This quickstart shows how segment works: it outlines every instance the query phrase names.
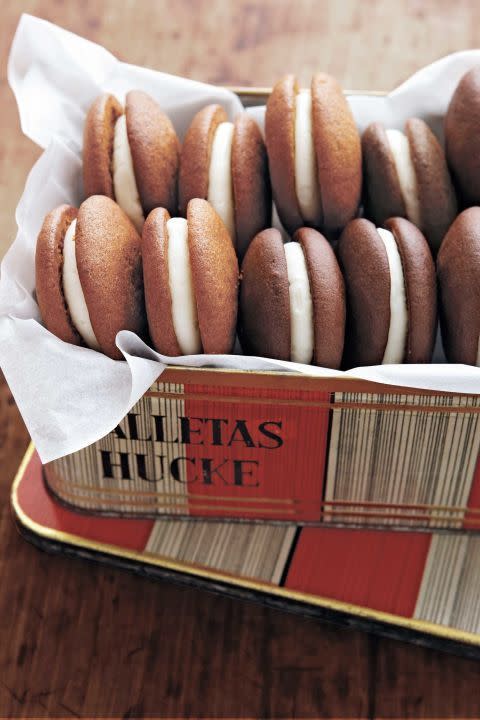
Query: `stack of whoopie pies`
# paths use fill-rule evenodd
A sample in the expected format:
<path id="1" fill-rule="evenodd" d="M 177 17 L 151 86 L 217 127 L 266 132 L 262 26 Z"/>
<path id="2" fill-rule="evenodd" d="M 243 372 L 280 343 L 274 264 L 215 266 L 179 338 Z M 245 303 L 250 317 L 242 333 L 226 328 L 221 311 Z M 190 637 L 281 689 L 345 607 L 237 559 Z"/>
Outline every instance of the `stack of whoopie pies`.
<path id="1" fill-rule="evenodd" d="M 480 365 L 480 70 L 478 66 L 461 78 L 445 117 L 445 152 L 425 120 L 411 117 L 400 130 L 373 123 L 360 135 L 341 87 L 329 75 L 315 74 L 308 89 L 301 89 L 292 74 L 277 82 L 266 104 L 265 134 L 246 111 L 230 121 L 221 105 L 207 105 L 194 116 L 181 146 L 171 121 L 150 95 L 136 89 L 127 93 L 124 106 L 109 93 L 96 98 L 86 117 L 83 154 L 84 200 L 79 209 L 64 204 L 47 214 L 36 243 L 36 293 L 43 322 L 60 340 L 100 351 L 115 359 L 123 359 L 116 345 L 116 332 L 125 329 L 138 333 L 164 355 L 231 353 L 237 333 L 244 353 L 332 368 L 389 363 L 426 363 L 431 361 L 437 326 L 437 297 L 445 353 L 449 361 Z M 272 197 L 282 225 L 291 238 L 287 243 L 272 225 Z"/>

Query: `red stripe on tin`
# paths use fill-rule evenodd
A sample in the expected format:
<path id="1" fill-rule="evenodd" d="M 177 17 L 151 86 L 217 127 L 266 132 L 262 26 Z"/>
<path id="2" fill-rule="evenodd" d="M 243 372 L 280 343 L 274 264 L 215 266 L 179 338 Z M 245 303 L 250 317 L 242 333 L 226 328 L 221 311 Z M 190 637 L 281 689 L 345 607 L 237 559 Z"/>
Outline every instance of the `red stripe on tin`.
<path id="1" fill-rule="evenodd" d="M 468 501 L 468 508 L 473 509 L 480 509 L 480 455 L 477 461 L 477 463 Z M 466 529 L 480 529 L 480 519 L 478 516 L 470 515 L 467 510 L 465 515 L 463 527 Z"/>
<path id="2" fill-rule="evenodd" d="M 290 566 L 285 587 L 407 617 L 413 616 L 432 535 L 426 533 L 320 528 L 303 528 Z"/>
<path id="3" fill-rule="evenodd" d="M 46 489 L 42 477 L 42 467 L 38 454 L 34 451 L 18 487 L 18 501 L 24 513 L 32 520 L 44 526 L 60 531 L 64 531 L 88 539 L 117 546 L 121 548 L 139 551 L 144 550 L 154 524 L 152 520 L 117 519 L 83 515 L 69 510 L 55 502 Z"/>
<path id="4" fill-rule="evenodd" d="M 215 388 L 216 395 L 239 399 L 238 403 L 233 400 L 227 403 L 215 399 L 195 398 L 195 394 L 204 395 L 212 389 L 203 385 L 185 385 L 185 415 L 189 418 L 190 432 L 189 442 L 184 444 L 189 495 L 189 511 L 192 516 L 214 516 L 293 520 L 319 520 L 321 513 L 329 420 L 329 408 L 322 407 L 295 405 L 295 400 L 330 401 L 330 394 L 323 392 L 279 391 L 278 389 L 221 387 Z M 264 400 L 272 399 L 272 403 L 255 403 L 256 398 Z M 277 405 L 275 399 L 288 400 L 288 404 Z"/>

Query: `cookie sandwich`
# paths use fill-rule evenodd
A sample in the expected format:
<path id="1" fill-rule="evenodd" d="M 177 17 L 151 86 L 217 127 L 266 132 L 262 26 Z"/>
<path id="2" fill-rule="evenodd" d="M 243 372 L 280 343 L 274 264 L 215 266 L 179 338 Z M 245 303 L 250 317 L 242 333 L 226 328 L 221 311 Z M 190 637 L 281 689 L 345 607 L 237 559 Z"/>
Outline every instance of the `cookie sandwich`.
<path id="1" fill-rule="evenodd" d="M 348 224 L 340 238 L 338 246 L 338 255 L 345 282 L 347 303 L 347 316 L 344 367 L 350 367 L 397 363 L 426 363 L 431 360 L 436 332 L 436 283 L 434 263 L 426 240 L 418 228 L 405 218 L 388 219 L 383 228 L 378 228 L 369 220 L 357 219 Z"/>
<path id="2" fill-rule="evenodd" d="M 452 225 L 443 242 L 437 258 L 437 272 L 439 288 L 440 310 L 440 317 L 443 345 L 447 359 L 452 362 L 480 366 L 480 207 L 471 207 L 460 214 Z"/>
<path id="3" fill-rule="evenodd" d="M 290 234 L 302 226 L 313 226 L 330 235 L 342 229 L 357 213 L 360 200 L 362 177 L 361 146 L 359 134 L 350 108 L 340 86 L 333 78 L 325 74 L 316 74 L 313 78 L 309 89 L 301 90 L 294 75 L 288 75 L 277 83 L 268 99 L 265 117 L 265 133 L 274 201 L 282 224 Z"/>
<path id="4" fill-rule="evenodd" d="M 457 213 L 456 197 L 443 150 L 432 131 L 422 119 L 412 118 L 405 123 L 405 133 L 397 129 L 385 129 L 381 123 L 372 123 L 364 132 L 362 138 L 362 149 L 364 165 L 364 187 L 365 215 L 378 226 L 382 226 L 389 217 L 404 217 L 416 225 L 426 237 L 435 256 L 443 238 Z"/>
<path id="5" fill-rule="evenodd" d="M 38 237 L 36 249 L 36 293 L 42 319 L 47 329 L 63 341 L 101 351 L 113 359 L 124 359 L 115 343 L 116 333 L 124 328 L 140 335 L 144 333 L 145 323 L 140 238 L 129 218 L 115 202 L 104 196 L 91 196 L 77 209 L 68 205 L 60 205 L 46 216 Z"/>
<path id="6" fill-rule="evenodd" d="M 345 323 L 345 296 L 343 279 L 331 246 L 321 234 L 312 228 L 301 228 L 294 234 L 293 241 L 284 244 L 280 232 L 275 229 L 267 229 L 258 234 L 252 242 L 242 263 L 240 295 L 240 338 L 243 349 L 248 354 L 333 368 L 339 368 L 342 358 Z"/>
<path id="7" fill-rule="evenodd" d="M 225 110 L 219 105 L 212 104 L 199 111 L 195 116 L 185 136 L 181 154 L 179 181 L 179 197 L 181 214 L 185 215 L 189 201 L 194 198 L 201 198 L 209 201 L 223 221 L 234 243 L 238 256 L 242 258 L 250 242 L 257 233 L 271 224 L 271 193 L 266 150 L 260 130 L 256 122 L 246 113 L 239 114 L 233 123 L 229 122 Z"/>
<path id="8" fill-rule="evenodd" d="M 192 199 L 188 204 L 185 218 L 171 217 L 166 209 L 160 208 L 154 210 L 149 214 L 143 230 L 142 245 L 146 309 L 151 339 L 157 351 L 168 356 L 178 356 L 197 353 L 214 354 L 231 353 L 235 340 L 237 316 L 239 274 L 238 263 L 232 242 L 224 223 L 209 203 L 202 199 Z"/>
<path id="9" fill-rule="evenodd" d="M 133 90 L 127 93 L 124 109 L 113 95 L 105 94 L 98 97 L 89 109 L 84 126 L 83 151 L 83 168 L 84 188 L 86 196 L 98 194 L 105 195 L 118 203 L 131 219 L 137 230 L 141 232 L 145 218 L 153 208 L 161 206 L 172 212 L 177 211 L 177 180 L 180 148 L 177 136 L 170 120 L 153 99 L 143 91 Z"/>

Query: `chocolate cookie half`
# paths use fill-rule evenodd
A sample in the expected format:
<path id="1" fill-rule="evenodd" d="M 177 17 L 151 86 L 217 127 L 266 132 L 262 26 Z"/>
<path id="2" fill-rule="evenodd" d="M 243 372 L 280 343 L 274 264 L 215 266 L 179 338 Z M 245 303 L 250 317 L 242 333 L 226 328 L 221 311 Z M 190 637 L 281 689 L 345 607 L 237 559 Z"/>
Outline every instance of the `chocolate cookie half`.
<path id="1" fill-rule="evenodd" d="M 471 205 L 480 205 L 480 65 L 472 69 L 462 77 L 453 95 L 446 114 L 444 123 L 446 156 L 456 185 L 464 207 Z"/>
<path id="2" fill-rule="evenodd" d="M 374 224 L 365 219 L 357 219 L 348 224 L 340 238 L 338 246 L 338 255 L 346 286 L 347 314 L 344 367 L 351 367 L 395 363 L 425 363 L 430 361 L 433 350 L 436 330 L 436 284 L 434 263 L 425 238 L 415 225 L 403 218 L 391 218 L 385 224 L 385 228 L 376 228 Z"/>
<path id="3" fill-rule="evenodd" d="M 267 157 L 264 143 L 258 124 L 246 113 L 239 114 L 233 123 L 229 122 L 225 110 L 219 105 L 209 105 L 196 114 L 186 134 L 181 154 L 179 184 L 180 212 L 185 214 L 188 203 L 193 197 L 208 200 L 222 219 L 233 240 L 238 256 L 242 258 L 252 238 L 261 230 L 269 226 L 271 222 L 271 192 Z"/>
<path id="4" fill-rule="evenodd" d="M 364 182 L 365 214 L 377 225 L 382 226 L 388 218 L 397 216 L 407 218 L 417 226 L 427 239 L 435 256 L 446 232 L 456 216 L 457 210 L 456 198 L 443 151 L 434 134 L 422 119 L 412 118 L 405 123 L 405 133 L 397 129 L 385 129 L 381 123 L 372 123 L 362 135 L 362 147 L 364 167 Z"/>
<path id="5" fill-rule="evenodd" d="M 342 356 L 345 324 L 345 297 L 343 280 L 333 251 L 326 239 L 312 228 L 301 228 L 295 234 L 292 242 L 284 244 L 280 232 L 275 229 L 268 229 L 258 234 L 251 243 L 242 265 L 242 278 L 240 290 L 240 336 L 243 349 L 253 355 L 317 365 L 330 368 L 339 368 Z"/>
<path id="6" fill-rule="evenodd" d="M 140 238 L 130 220 L 117 204 L 105 196 L 93 196 L 84 201 L 78 210 L 67 205 L 60 206 L 47 215 L 38 237 L 36 249 L 36 293 L 42 319 L 48 330 L 64 341 L 98 350 L 115 359 L 124 359 L 114 342 L 118 330 L 127 329 L 142 335 L 145 328 L 145 319 L 140 244 Z"/>
<path id="7" fill-rule="evenodd" d="M 360 200 L 362 176 L 361 147 L 359 134 L 350 108 L 340 86 L 333 78 L 325 74 L 313 75 L 310 89 L 301 91 L 294 76 L 289 74 L 276 84 L 267 102 L 265 121 L 265 132 L 274 200 L 283 225 L 291 233 L 305 225 L 316 227 L 329 234 L 335 233 L 356 215 Z"/>
<path id="8" fill-rule="evenodd" d="M 238 263 L 231 239 L 223 222 L 210 204 L 203 199 L 192 199 L 187 206 L 186 219 L 178 217 L 171 218 L 167 210 L 160 208 L 153 210 L 147 218 L 142 235 L 142 253 L 144 273 L 146 307 L 151 338 L 157 351 L 167 356 L 176 356 L 201 353 L 212 354 L 231 353 L 235 340 L 237 316 L 239 274 Z"/>
<path id="9" fill-rule="evenodd" d="M 439 287 L 441 331 L 444 348 L 448 361 L 480 366 L 480 207 L 472 207 L 462 212 L 453 223 L 442 244 L 437 259 L 437 271 Z"/>
<path id="10" fill-rule="evenodd" d="M 84 129 L 83 162 L 84 189 L 87 196 L 101 194 L 115 200 L 129 216 L 140 233 L 146 216 L 155 207 L 167 207 L 172 213 L 177 211 L 177 180 L 180 146 L 173 125 L 154 100 L 142 90 L 132 90 L 126 94 L 125 111 L 113 95 L 105 94 L 98 97 L 88 111 Z"/>

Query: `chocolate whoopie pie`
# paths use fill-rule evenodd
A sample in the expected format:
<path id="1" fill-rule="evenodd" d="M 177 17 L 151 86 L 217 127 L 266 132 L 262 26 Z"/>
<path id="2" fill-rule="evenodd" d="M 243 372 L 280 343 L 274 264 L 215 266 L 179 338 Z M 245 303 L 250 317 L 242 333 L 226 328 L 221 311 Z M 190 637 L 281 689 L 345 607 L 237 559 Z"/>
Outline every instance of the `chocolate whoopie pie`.
<path id="1" fill-rule="evenodd" d="M 453 95 L 446 114 L 444 124 L 446 157 L 464 207 L 471 205 L 480 205 L 480 65 L 472 69 L 462 77 Z"/>
<path id="2" fill-rule="evenodd" d="M 433 254 L 436 254 L 443 238 L 457 213 L 456 197 L 443 151 L 434 134 L 422 119 L 412 118 L 405 123 L 405 133 L 395 129 L 385 129 L 381 123 L 372 123 L 365 131 L 362 137 L 362 148 L 364 167 L 364 185 L 365 215 L 381 227 L 389 217 L 405 217 L 415 224 L 427 238 Z"/>
<path id="3" fill-rule="evenodd" d="M 295 234 L 292 241 L 284 245 L 280 232 L 275 229 L 264 230 L 255 237 L 246 254 L 242 265 L 240 293 L 240 337 L 243 349 L 252 355 L 317 365 L 330 368 L 339 368 L 342 359 L 345 323 L 345 296 L 343 279 L 334 252 L 325 238 L 313 228 L 301 228 Z"/>
<path id="4" fill-rule="evenodd" d="M 116 332 L 125 329 L 143 335 L 145 326 L 140 238 L 128 217 L 115 202 L 104 196 L 92 196 L 83 202 L 79 209 L 66 205 L 59 206 L 46 216 L 37 240 L 36 253 L 36 293 L 42 319 L 48 330 L 66 342 L 86 346 L 101 351 L 113 359 L 124 359 L 115 344 Z"/>
<path id="5" fill-rule="evenodd" d="M 462 212 L 453 223 L 442 244 L 437 259 L 437 272 L 439 287 L 440 318 L 443 344 L 447 359 L 452 362 L 480 366 L 480 207 L 472 207 Z"/>
<path id="6" fill-rule="evenodd" d="M 118 203 L 131 219 L 137 230 L 141 232 L 144 219 L 153 208 L 161 206 L 175 213 L 177 208 L 177 179 L 180 145 L 171 121 L 149 95 L 139 90 L 132 90 L 126 94 L 125 111 L 113 95 L 105 94 L 98 97 L 88 111 L 84 128 L 83 163 L 84 188 L 86 196 L 98 194 L 105 195 Z"/>
<path id="7" fill-rule="evenodd" d="M 265 132 L 273 194 L 280 220 L 289 233 L 305 225 L 317 227 L 330 235 L 343 228 L 357 213 L 360 200 L 362 177 L 361 146 L 359 134 L 350 108 L 340 86 L 333 78 L 325 74 L 313 75 L 310 90 L 300 90 L 294 76 L 289 74 L 276 84 L 267 102 L 265 121 Z"/>
<path id="8" fill-rule="evenodd" d="M 347 316 L 344 367 L 351 367 L 393 363 L 425 363 L 430 361 L 434 345 L 436 329 L 436 284 L 434 263 L 426 240 L 418 228 L 405 218 L 391 218 L 385 224 L 385 228 L 378 228 L 367 219 L 356 219 L 349 223 L 340 237 L 338 248 L 338 256 L 345 280 L 347 303 Z"/>
<path id="9" fill-rule="evenodd" d="M 223 221 L 233 240 L 238 256 L 242 258 L 253 237 L 261 230 L 269 226 L 271 222 L 271 192 L 267 157 L 264 143 L 258 124 L 246 113 L 239 114 L 233 123 L 229 122 L 225 110 L 219 105 L 212 104 L 199 111 L 195 116 L 186 134 L 181 153 L 179 183 L 179 196 L 180 212 L 185 215 L 188 202 L 194 198 L 202 198 L 209 201 Z"/>
<path id="10" fill-rule="evenodd" d="M 160 208 L 153 210 L 147 218 L 142 235 L 142 252 L 144 275 L 146 308 L 151 338 L 158 352 L 170 356 L 202 353 L 209 354 L 231 353 L 235 340 L 237 315 L 239 274 L 238 263 L 230 236 L 223 222 L 210 204 L 202 199 L 192 199 L 187 206 L 186 218 L 171 218 L 167 210 Z"/>

